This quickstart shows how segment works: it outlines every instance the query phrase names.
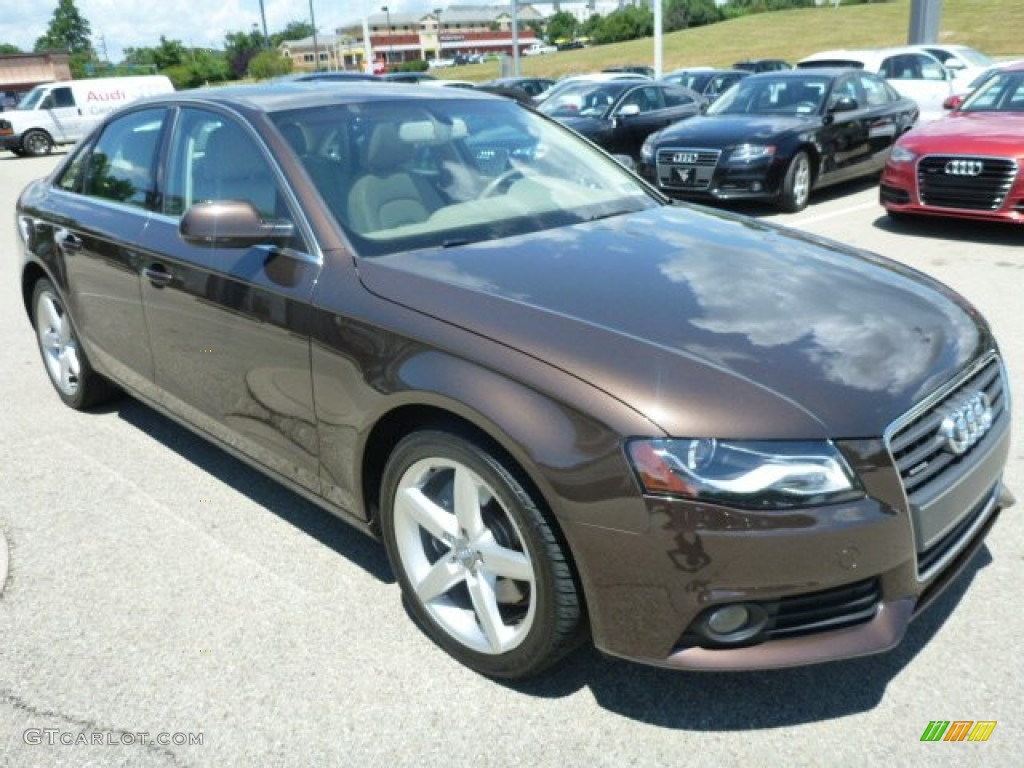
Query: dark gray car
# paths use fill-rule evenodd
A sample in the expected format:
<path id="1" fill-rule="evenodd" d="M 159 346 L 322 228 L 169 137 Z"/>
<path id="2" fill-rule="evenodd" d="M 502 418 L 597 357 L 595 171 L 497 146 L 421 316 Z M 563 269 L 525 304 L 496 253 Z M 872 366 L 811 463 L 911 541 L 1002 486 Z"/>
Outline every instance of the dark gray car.
<path id="1" fill-rule="evenodd" d="M 673 668 L 732 669 L 802 664 L 884 651 L 969 561 L 1011 498 L 1001 481 L 1009 445 L 1010 396 L 997 344 L 976 309 L 948 289 L 898 264 L 846 247 L 727 213 L 675 205 L 561 125 L 513 102 L 469 91 L 290 83 L 184 92 L 131 105 L 110 117 L 48 176 L 27 187 L 18 201 L 19 287 L 56 395 L 73 408 L 88 408 L 122 390 L 147 403 L 382 541 L 412 615 L 435 643 L 483 674 L 512 679 L 540 672 L 589 637 L 603 652 Z"/>

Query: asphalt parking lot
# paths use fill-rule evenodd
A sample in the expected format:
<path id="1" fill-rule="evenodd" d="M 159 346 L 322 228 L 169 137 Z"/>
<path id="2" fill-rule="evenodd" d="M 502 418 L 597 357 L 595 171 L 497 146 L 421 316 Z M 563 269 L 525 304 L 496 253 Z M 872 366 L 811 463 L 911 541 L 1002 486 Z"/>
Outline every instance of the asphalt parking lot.
<path id="1" fill-rule="evenodd" d="M 965 574 L 913 625 L 901 646 L 882 656 L 768 673 L 694 674 L 647 668 L 583 649 L 544 679 L 508 686 L 475 675 L 436 649 L 406 616 L 381 547 L 139 403 L 127 399 L 88 415 L 66 409 L 48 385 L 17 289 L 13 205 L 21 186 L 51 169 L 59 157 L 20 160 L 0 151 L 0 468 L 0 531 L 8 542 L 9 572 L 0 602 L 0 764 L 14 766 L 434 766 L 492 766 L 951 765 L 1018 766 L 1024 749 L 1024 689 L 1019 648 L 1024 626 L 1018 589 L 1024 564 L 1024 502 L 1006 512 Z M 1018 404 L 1007 484 L 1024 501 L 1024 437 L 1019 404 L 1024 388 L 1024 229 L 937 221 L 896 226 L 886 219 L 873 184 L 863 183 L 815 195 L 807 211 L 789 216 L 749 207 L 748 213 L 887 255 L 932 275 L 966 295 L 991 322 L 1008 365 Z M 932 720 L 996 721 L 985 743 L 920 742 Z"/>

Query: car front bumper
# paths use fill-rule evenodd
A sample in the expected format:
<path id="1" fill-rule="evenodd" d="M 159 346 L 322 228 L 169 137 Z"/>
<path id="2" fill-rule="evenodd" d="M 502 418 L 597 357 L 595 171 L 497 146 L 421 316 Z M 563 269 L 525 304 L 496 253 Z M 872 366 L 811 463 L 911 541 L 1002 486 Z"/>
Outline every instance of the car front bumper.
<path id="1" fill-rule="evenodd" d="M 587 597 L 595 645 L 605 653 L 658 666 L 702 670 L 757 669 L 803 665 L 882 652 L 898 644 L 911 620 L 943 590 L 970 561 L 1001 512 L 1014 503 L 1000 477 L 1009 449 L 1009 418 L 988 436 L 985 455 L 962 484 L 970 489 L 973 501 L 957 515 L 942 542 L 939 565 L 924 569 L 924 557 L 931 556 L 922 543 L 920 511 L 910 506 L 883 440 L 839 443 L 855 472 L 865 480 L 866 496 L 858 501 L 812 508 L 767 512 L 728 508 L 678 499 L 644 497 L 647 525 L 644 530 L 623 531 L 575 520 L 564 525 L 578 562 Z M 697 631 L 719 607 L 745 605 L 767 618 L 758 634 L 735 644 L 711 642 Z"/>
<path id="2" fill-rule="evenodd" d="M 969 183 L 974 180 L 959 180 L 950 187 L 958 192 L 950 194 L 940 190 L 930 196 L 927 191 L 922 192 L 918 161 L 902 163 L 887 163 L 880 182 L 879 191 L 879 202 L 887 211 L 898 214 L 912 214 L 1024 224 L 1024 179 L 1019 172 L 1006 190 L 999 189 L 986 194 L 983 190 L 970 189 Z"/>

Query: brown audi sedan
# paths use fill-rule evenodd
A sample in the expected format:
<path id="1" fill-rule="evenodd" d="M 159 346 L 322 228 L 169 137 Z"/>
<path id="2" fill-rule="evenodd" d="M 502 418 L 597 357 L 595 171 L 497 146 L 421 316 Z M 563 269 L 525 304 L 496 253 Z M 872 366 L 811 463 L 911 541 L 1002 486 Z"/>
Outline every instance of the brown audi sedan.
<path id="1" fill-rule="evenodd" d="M 478 672 L 507 679 L 538 673 L 588 637 L 605 653 L 674 668 L 731 669 L 796 665 L 883 651 L 899 642 L 909 623 L 968 562 L 1012 497 L 1000 482 L 1009 446 L 1010 396 L 996 343 L 976 309 L 939 283 L 880 257 L 731 214 L 672 204 L 609 157 L 556 123 L 513 102 L 477 93 L 313 82 L 187 92 L 131 105 L 110 117 L 52 173 L 24 190 L 18 205 L 21 290 L 46 370 L 60 399 L 85 409 L 118 391 L 129 392 L 383 542 L 412 615 L 439 646 Z"/>

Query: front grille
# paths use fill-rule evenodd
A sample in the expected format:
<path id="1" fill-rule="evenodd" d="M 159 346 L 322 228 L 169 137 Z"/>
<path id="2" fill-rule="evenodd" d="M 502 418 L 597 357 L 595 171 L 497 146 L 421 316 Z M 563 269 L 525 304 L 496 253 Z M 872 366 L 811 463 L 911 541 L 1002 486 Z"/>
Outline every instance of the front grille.
<path id="1" fill-rule="evenodd" d="M 869 579 L 845 586 L 808 594 L 783 598 L 763 605 L 771 618 L 765 633 L 765 639 L 777 639 L 834 630 L 868 622 L 874 617 L 881 598 L 879 579 Z"/>
<path id="2" fill-rule="evenodd" d="M 986 443 L 985 436 L 961 454 L 954 453 L 948 448 L 949 439 L 940 433 L 941 424 L 952 408 L 971 392 L 982 392 L 986 395 L 991 411 L 991 423 L 997 422 L 1007 408 L 1007 394 L 1000 361 L 994 356 L 980 369 L 931 406 L 899 426 L 888 438 L 889 448 L 901 477 L 908 498 L 913 504 L 917 496 L 922 495 L 931 483 L 939 481 L 945 471 L 950 471 Z"/>
<path id="3" fill-rule="evenodd" d="M 1016 161 L 1004 158 L 951 155 L 928 155 L 919 160 L 917 171 L 919 194 L 922 205 L 955 209 L 986 211 L 995 211 L 1001 208 L 1014 182 L 1018 169 Z"/>
<path id="4" fill-rule="evenodd" d="M 720 150 L 693 148 L 663 148 L 657 151 L 656 162 L 658 184 L 663 188 L 683 190 L 705 190 L 710 186 L 721 154 Z"/>

